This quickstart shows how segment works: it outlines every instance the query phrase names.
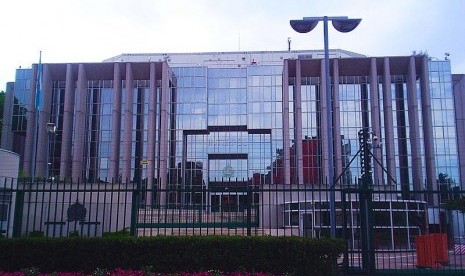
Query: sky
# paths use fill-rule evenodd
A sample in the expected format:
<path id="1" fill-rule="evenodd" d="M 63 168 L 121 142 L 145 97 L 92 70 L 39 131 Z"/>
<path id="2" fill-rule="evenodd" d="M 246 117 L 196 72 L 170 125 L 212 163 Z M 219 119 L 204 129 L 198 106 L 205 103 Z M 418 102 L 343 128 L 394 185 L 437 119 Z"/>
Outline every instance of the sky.
<path id="1" fill-rule="evenodd" d="M 446 52 L 450 54 L 452 73 L 465 73 L 465 0 L 280 0 L 112 0 L 6 0 L 0 2 L 0 33 L 2 38 L 0 56 L 0 91 L 5 90 L 6 82 L 14 81 L 15 71 L 19 67 L 30 68 L 32 63 L 37 63 L 42 50 L 42 63 L 97 62 L 124 53 L 145 53 L 208 52 L 286 50 L 288 37 L 291 37 L 291 50 L 323 49 L 323 30 L 322 23 L 308 34 L 295 33 L 289 25 L 289 20 L 315 16 L 346 16 L 363 19 L 361 24 L 351 33 L 339 33 L 331 27 L 329 33 L 329 48 L 334 49 L 343 49 L 370 56 L 396 56 L 422 52 L 436 59 L 443 60 Z"/>

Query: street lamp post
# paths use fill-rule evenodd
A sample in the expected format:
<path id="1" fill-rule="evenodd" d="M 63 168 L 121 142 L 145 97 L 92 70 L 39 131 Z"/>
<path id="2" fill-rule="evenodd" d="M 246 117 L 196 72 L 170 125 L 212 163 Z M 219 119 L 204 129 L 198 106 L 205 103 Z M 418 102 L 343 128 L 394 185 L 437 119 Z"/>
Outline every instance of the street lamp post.
<path id="1" fill-rule="evenodd" d="M 48 136 L 48 143 L 47 162 L 47 171 L 46 173 L 47 181 L 50 177 L 50 167 L 52 164 L 51 162 L 53 161 L 51 156 L 49 155 L 54 153 L 52 152 L 54 151 L 50 150 L 51 146 L 51 141 L 52 141 L 51 137 L 55 135 L 57 128 L 55 124 L 56 123 L 51 122 L 49 123 L 47 123 L 46 128 L 47 134 L 48 132 L 47 138 Z"/>
<path id="2" fill-rule="evenodd" d="M 350 19 L 346 16 L 331 17 L 325 16 L 323 17 L 305 17 L 301 20 L 290 20 L 290 25 L 296 32 L 303 33 L 307 33 L 315 28 L 319 21 L 323 21 L 324 25 L 324 48 L 325 60 L 324 58 L 325 66 L 325 86 L 327 95 L 326 98 L 326 113 L 328 157 L 328 175 L 331 192 L 330 193 L 330 211 L 331 233 L 331 237 L 336 237 L 336 225 L 335 202 L 334 162 L 333 149 L 333 127 L 332 110 L 331 87 L 329 63 L 328 31 L 328 21 L 332 21 L 333 27 L 340 32 L 346 33 L 355 29 L 361 21 L 361 19 Z"/>

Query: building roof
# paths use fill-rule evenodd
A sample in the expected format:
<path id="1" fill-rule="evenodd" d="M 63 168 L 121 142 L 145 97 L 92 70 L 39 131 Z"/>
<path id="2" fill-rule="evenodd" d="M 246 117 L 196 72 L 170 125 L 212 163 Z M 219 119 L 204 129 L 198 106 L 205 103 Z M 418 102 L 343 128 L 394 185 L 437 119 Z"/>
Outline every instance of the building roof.
<path id="1" fill-rule="evenodd" d="M 102 62 L 136 62 L 159 61 L 167 61 L 169 65 L 173 67 L 196 66 L 221 67 L 238 67 L 257 64 L 260 65 L 282 65 L 283 59 L 320 59 L 324 58 L 324 50 L 300 50 L 298 51 L 249 51 L 227 52 L 209 52 L 187 53 L 124 53 L 120 55 L 106 59 Z M 339 49 L 331 49 L 329 52 L 331 58 L 366 57 L 365 55 Z"/>

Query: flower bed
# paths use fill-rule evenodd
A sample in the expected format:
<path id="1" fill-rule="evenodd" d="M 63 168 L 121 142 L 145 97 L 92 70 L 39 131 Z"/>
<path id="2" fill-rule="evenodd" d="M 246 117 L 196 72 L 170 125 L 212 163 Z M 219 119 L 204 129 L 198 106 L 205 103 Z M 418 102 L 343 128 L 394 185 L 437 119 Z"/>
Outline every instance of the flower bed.
<path id="1" fill-rule="evenodd" d="M 273 276 L 272 274 L 259 272 L 258 273 L 238 272 L 224 272 L 216 271 L 198 272 L 194 272 L 170 273 L 171 274 L 150 272 L 139 270 L 124 270 L 120 268 L 109 271 L 104 269 L 98 269 L 91 274 L 89 274 L 78 272 L 63 272 L 45 273 L 41 273 L 35 268 L 26 268 L 16 272 L 4 272 L 0 271 L 0 276 L 44 276 L 48 275 L 59 276 Z"/>

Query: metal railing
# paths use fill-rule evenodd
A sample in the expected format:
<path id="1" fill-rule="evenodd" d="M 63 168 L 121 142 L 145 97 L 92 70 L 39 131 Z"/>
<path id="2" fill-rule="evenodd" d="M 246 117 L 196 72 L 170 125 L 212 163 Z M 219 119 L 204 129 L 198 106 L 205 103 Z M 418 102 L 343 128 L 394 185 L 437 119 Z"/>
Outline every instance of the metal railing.
<path id="1" fill-rule="evenodd" d="M 163 189 L 146 189 L 144 183 L 120 182 L 42 181 L 3 179 L 0 185 L 0 230 L 3 237 L 12 238 L 26 236 L 60 237 L 77 235 L 86 237 L 101 236 L 116 233 L 138 236 L 173 235 L 255 235 L 329 237 L 331 233 L 330 194 L 335 191 L 336 236 L 346 241 L 347 249 L 339 261 L 346 271 L 358 274 L 388 271 L 392 274 L 424 268 L 461 272 L 465 267 L 465 192 L 457 186 L 443 185 L 436 191 L 401 191 L 394 186 L 376 186 L 366 187 L 355 184 L 348 187 L 337 187 L 333 190 L 326 185 L 253 185 L 237 188 L 226 185 L 222 187 L 178 187 Z M 439 243 L 426 243 L 419 240 L 440 232 L 445 238 Z M 417 247 L 428 247 L 426 253 Z M 447 257 L 436 257 L 442 254 Z"/>

